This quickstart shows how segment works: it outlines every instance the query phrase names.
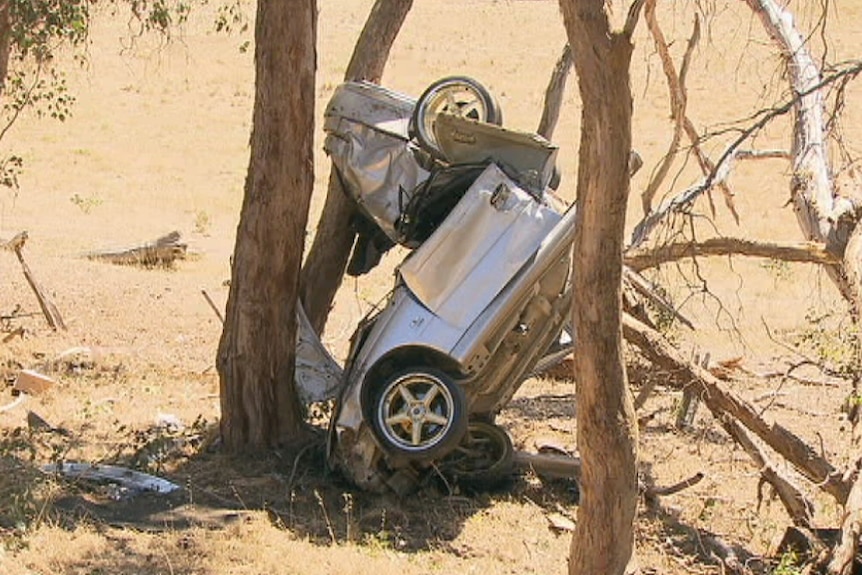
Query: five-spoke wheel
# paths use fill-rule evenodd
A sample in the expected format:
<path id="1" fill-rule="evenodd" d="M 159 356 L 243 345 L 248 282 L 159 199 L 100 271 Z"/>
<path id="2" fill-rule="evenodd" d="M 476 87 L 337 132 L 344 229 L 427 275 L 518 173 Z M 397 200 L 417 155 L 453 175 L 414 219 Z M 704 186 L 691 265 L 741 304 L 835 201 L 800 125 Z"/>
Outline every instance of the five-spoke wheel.
<path id="1" fill-rule="evenodd" d="M 444 455 L 456 446 L 466 432 L 467 422 L 464 394 L 459 385 L 443 372 L 428 368 L 414 368 L 391 375 L 372 397 L 372 427 L 387 452 L 414 460 L 430 461 Z"/>

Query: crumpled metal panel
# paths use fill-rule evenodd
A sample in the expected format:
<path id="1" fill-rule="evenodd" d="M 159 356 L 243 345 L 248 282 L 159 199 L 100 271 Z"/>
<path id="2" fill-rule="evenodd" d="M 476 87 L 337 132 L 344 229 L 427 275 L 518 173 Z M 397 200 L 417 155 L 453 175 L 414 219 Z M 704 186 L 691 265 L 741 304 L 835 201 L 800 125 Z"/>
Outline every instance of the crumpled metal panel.
<path id="1" fill-rule="evenodd" d="M 295 378 L 297 392 L 302 403 L 306 405 L 335 398 L 338 394 L 344 381 L 343 372 L 341 367 L 324 346 L 313 329 L 301 304 L 297 301 L 297 336 Z"/>
<path id="2" fill-rule="evenodd" d="M 408 128 L 414 101 L 375 85 L 364 83 L 349 83 L 341 86 L 333 96 L 327 108 L 324 127 L 327 134 L 324 147 L 338 170 L 349 194 L 354 198 L 364 212 L 394 241 L 399 241 L 395 226 L 403 208 L 409 201 L 413 190 L 429 177 L 429 172 L 420 167 L 415 158 L 413 144 L 409 143 Z"/>
<path id="3" fill-rule="evenodd" d="M 533 255 L 547 234 L 560 219 L 560 215 L 539 203 L 525 191 L 520 188 L 495 165 L 491 164 L 476 181 L 446 219 L 432 235 L 400 268 L 401 275 L 410 289 L 423 304 L 448 323 L 462 329 L 467 328 Z"/>

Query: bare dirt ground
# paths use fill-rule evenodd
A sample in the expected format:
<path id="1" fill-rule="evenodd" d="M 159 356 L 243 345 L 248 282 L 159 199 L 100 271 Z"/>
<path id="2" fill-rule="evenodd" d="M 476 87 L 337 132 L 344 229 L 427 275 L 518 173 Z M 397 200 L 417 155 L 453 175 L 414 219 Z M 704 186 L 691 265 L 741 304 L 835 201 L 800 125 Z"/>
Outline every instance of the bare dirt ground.
<path id="1" fill-rule="evenodd" d="M 68 61 L 70 87 L 77 99 L 73 117 L 62 124 L 25 115 L 1 144 L 27 161 L 18 195 L 0 194 L 0 238 L 28 230 L 27 261 L 66 319 L 68 331 L 48 330 L 14 255 L 0 251 L 0 316 L 18 314 L 0 325 L 0 339 L 21 326 L 25 334 L 0 343 L 0 407 L 13 401 L 11 382 L 20 368 L 35 368 L 56 378 L 57 386 L 0 415 L 0 572 L 9 574 L 442 573 L 563 573 L 571 535 L 551 529 L 549 517 L 575 517 L 577 487 L 526 475 L 490 493 L 450 493 L 437 484 L 407 499 L 361 494 L 324 470 L 322 444 L 254 457 L 229 457 L 212 448 L 218 417 L 218 380 L 213 363 L 221 325 L 201 294 L 202 288 L 222 307 L 246 169 L 253 89 L 253 50 L 240 49 L 251 37 L 215 35 L 213 7 L 194 13 L 188 26 L 168 44 L 143 37 L 131 44 L 125 18 L 98 14 L 83 69 Z M 662 512 L 642 512 L 637 525 L 640 563 L 645 573 L 721 573 L 702 543 L 712 534 L 758 555 L 770 555 L 789 521 L 778 503 L 758 491 L 758 472 L 703 408 L 684 430 L 673 426 L 679 396 L 661 387 L 641 410 L 640 455 L 643 468 L 660 486 L 703 473 L 699 484 L 662 501 Z M 801 357 L 784 346 L 807 336 L 807 353 L 842 365 L 846 309 L 823 274 L 810 267 L 735 258 L 657 272 L 698 329 L 673 328 L 672 334 L 688 354 L 711 352 L 713 361 L 738 358 L 749 373 L 779 372 Z M 531 131 L 538 124 L 546 80 L 566 39 L 555 1 L 442 1 L 416 3 L 394 48 L 384 81 L 390 88 L 416 95 L 438 77 L 457 73 L 477 77 L 499 98 L 507 126 Z M 780 61 L 743 3 L 708 2 L 708 24 L 689 77 L 690 116 L 699 126 L 719 129 L 775 102 L 786 90 Z M 797 379 L 755 379 L 737 370 L 732 388 L 814 445 L 839 466 L 850 461 L 850 436 L 841 407 L 850 390 L 846 382 L 809 369 Z M 742 221 L 737 225 L 716 196 L 717 215 L 701 232 L 777 240 L 802 240 L 788 202 L 788 166 L 782 161 L 741 164 L 731 180 Z M 500 418 L 521 448 L 533 450 L 538 439 L 547 437 L 574 451 L 576 440 L 574 382 L 550 377 L 528 381 Z M 670 140 L 669 108 L 660 63 L 642 27 L 634 55 L 635 145 L 646 165 L 633 181 L 633 194 L 641 191 Z M 116 502 L 117 493 L 44 477 L 37 467 L 55 459 L 119 464 L 153 472 L 185 486 L 180 497 L 148 495 Z M 318 108 L 322 109 L 342 75 L 372 0 L 320 0 Z M 389 288 L 397 253 L 369 278 L 346 281 L 324 339 L 341 356 L 354 324 Z M 84 252 L 146 241 L 179 229 L 196 255 L 170 269 L 123 267 L 86 260 Z M 862 8 L 844 3 L 830 7 L 827 47 L 832 62 L 858 56 Z M 562 195 L 571 200 L 576 179 L 578 100 L 573 78 L 555 140 L 561 147 Z M 669 2 L 662 12 L 666 35 L 680 38 L 671 48 L 679 59 L 692 21 L 691 7 Z M 848 90 L 844 136 L 852 152 L 862 145 L 862 89 Z M 841 511 L 809 484 L 804 490 L 818 502 L 817 524 L 837 527 Z M 757 139 L 758 148 L 789 147 L 786 119 Z M 329 166 L 320 153 L 310 234 L 320 208 Z M 804 29 L 816 20 L 814 2 L 795 2 Z M 29 430 L 28 410 L 61 431 Z M 677 189 L 696 181 L 691 161 L 675 178 Z M 656 373 L 632 376 L 635 391 Z M 632 225 L 640 214 L 636 197 L 629 210 Z M 714 155 L 722 151 L 721 138 L 706 146 Z M 165 425 L 168 414 L 184 424 L 182 429 Z M 73 347 L 87 348 L 80 353 L 59 357 Z"/>

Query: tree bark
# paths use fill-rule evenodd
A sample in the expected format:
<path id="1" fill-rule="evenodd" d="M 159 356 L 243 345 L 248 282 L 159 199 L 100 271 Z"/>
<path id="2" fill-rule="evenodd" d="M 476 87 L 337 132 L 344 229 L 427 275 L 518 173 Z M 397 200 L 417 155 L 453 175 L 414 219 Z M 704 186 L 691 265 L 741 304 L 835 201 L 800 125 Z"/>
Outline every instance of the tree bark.
<path id="1" fill-rule="evenodd" d="M 256 84 L 250 160 L 234 253 L 229 296 L 216 364 L 220 375 L 221 435 L 227 449 L 264 448 L 297 436 L 304 426 L 294 384 L 296 336 L 296 305 L 299 287 L 299 276 L 309 204 L 314 182 L 313 153 L 316 56 L 316 0 L 258 0 L 255 34 Z"/>
<path id="2" fill-rule="evenodd" d="M 11 51 L 11 44 L 12 32 L 10 18 L 10 0 L 0 0 L 0 95 L 5 91 L 5 82 L 7 77 L 9 62 Z"/>
<path id="3" fill-rule="evenodd" d="M 307 315 L 313 327 L 318 334 L 322 333 L 333 301 L 342 281 L 344 273 L 356 235 L 350 223 L 356 212 L 355 205 L 342 188 L 340 180 L 334 170 L 330 174 L 325 205 L 310 249 L 302 270 L 300 297 Z M 379 83 L 393 43 L 412 5 L 412 0 L 376 0 L 356 45 L 345 75 L 345 81 L 365 80 L 370 82 Z"/>
<path id="4" fill-rule="evenodd" d="M 573 64 L 571 46 L 567 43 L 556 63 L 546 90 L 542 115 L 536 133 L 551 141 L 559 118 L 567 80 Z"/>
<path id="5" fill-rule="evenodd" d="M 574 245 L 573 289 L 577 294 L 573 314 L 574 337 L 578 342 L 575 356 L 578 414 L 578 446 L 582 461 L 578 520 L 570 551 L 569 573 L 573 575 L 602 573 L 609 575 L 625 573 L 634 555 L 634 522 L 638 496 L 636 419 L 625 371 L 621 323 L 622 311 L 622 254 L 626 204 L 630 186 L 628 169 L 631 146 L 632 97 L 630 89 L 629 68 L 632 51 L 629 24 L 624 32 L 611 32 L 603 0 L 560 0 L 560 4 L 577 73 L 582 105 L 582 116 L 577 193 L 578 208 Z"/>

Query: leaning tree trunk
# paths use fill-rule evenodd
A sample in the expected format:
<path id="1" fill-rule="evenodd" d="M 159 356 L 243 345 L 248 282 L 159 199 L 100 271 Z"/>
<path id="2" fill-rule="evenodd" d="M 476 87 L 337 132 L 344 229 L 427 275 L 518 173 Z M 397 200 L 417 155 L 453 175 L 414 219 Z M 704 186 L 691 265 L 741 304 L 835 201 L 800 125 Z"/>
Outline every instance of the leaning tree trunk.
<path id="1" fill-rule="evenodd" d="M 632 95 L 630 91 L 629 68 L 632 51 L 631 36 L 640 2 L 636 2 L 623 32 L 611 32 L 603 0 L 560 0 L 560 4 L 574 58 L 582 103 L 582 119 L 577 192 L 578 210 L 574 247 L 573 291 L 577 294 L 573 316 L 574 336 L 578 343 L 575 359 L 578 414 L 578 447 L 582 461 L 577 527 L 572 541 L 569 568 L 571 575 L 623 574 L 634 555 L 634 521 L 637 503 L 637 430 L 633 405 L 627 382 L 623 355 L 621 282 L 624 223 L 630 182 L 628 169 L 631 140 Z"/>
<path id="2" fill-rule="evenodd" d="M 305 229 L 313 183 L 313 152 L 316 55 L 316 0 L 258 0 L 255 36 L 256 87 L 251 142 L 251 155 L 233 260 L 231 285 L 217 360 L 220 383 L 222 439 L 228 449 L 269 446 L 299 434 L 304 424 L 294 386 L 296 335 L 296 306 Z"/>
<path id="3" fill-rule="evenodd" d="M 301 299 L 310 322 L 318 334 L 322 333 L 333 301 L 340 285 L 356 234 L 351 226 L 351 221 L 356 212 L 356 206 L 347 196 L 334 169 L 331 173 L 324 207 L 313 242 L 302 271 L 301 280 Z M 356 45 L 345 75 L 345 81 L 365 80 L 376 83 L 380 81 L 392 45 L 412 5 L 412 0 L 376 0 Z"/>

